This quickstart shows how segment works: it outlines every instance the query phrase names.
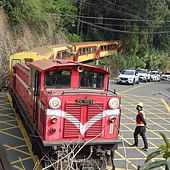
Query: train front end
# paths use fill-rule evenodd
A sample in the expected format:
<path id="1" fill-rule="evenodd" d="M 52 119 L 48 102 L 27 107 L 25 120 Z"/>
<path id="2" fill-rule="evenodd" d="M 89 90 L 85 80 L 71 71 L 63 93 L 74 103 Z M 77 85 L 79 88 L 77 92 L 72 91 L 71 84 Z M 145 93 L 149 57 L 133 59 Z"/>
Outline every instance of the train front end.
<path id="1" fill-rule="evenodd" d="M 40 79 L 42 80 L 41 85 L 44 86 L 41 91 L 41 107 L 39 115 L 40 118 L 39 123 L 39 133 L 42 139 L 44 147 L 53 148 L 54 152 L 52 155 L 59 152 L 62 148 L 63 155 L 68 154 L 73 151 L 72 157 L 74 157 L 74 163 L 83 166 L 86 164 L 91 167 L 98 167 L 96 166 L 105 167 L 109 164 L 114 167 L 113 161 L 114 151 L 118 148 L 118 144 L 122 141 L 118 138 L 121 112 L 120 107 L 120 97 L 113 92 L 109 92 L 107 88 L 109 73 L 103 69 L 78 63 L 71 65 L 68 64 L 51 69 L 44 70 L 41 75 L 45 75 Z"/>
<path id="2" fill-rule="evenodd" d="M 90 139 L 93 138 L 96 140 L 95 142 L 106 144 L 112 143 L 117 140 L 119 128 L 120 114 L 120 97 L 107 96 L 107 94 L 94 94 L 94 91 L 90 90 L 83 91 L 79 90 L 74 91 L 66 91 L 61 94 L 63 95 L 57 95 L 53 94 L 53 96 L 49 96 L 47 102 L 49 106 L 46 110 L 45 108 L 46 119 L 45 144 L 48 144 L 48 141 L 57 140 L 65 140 L 65 142 L 72 140 L 76 140 L 81 143 Z"/>
<path id="3" fill-rule="evenodd" d="M 21 107 L 23 117 L 25 117 L 26 126 L 28 126 L 32 134 L 30 135 L 34 153 L 49 159 L 43 159 L 44 167 L 54 167 L 54 169 L 64 169 L 69 166 L 73 168 L 84 169 L 92 169 L 96 170 L 101 168 L 105 168 L 109 164 L 114 169 L 115 167 L 113 159 L 114 159 L 114 151 L 118 148 L 118 144 L 122 141 L 118 138 L 119 132 L 120 118 L 121 114 L 120 103 L 120 97 L 114 92 L 108 91 L 108 84 L 109 72 L 99 67 L 91 66 L 76 62 L 63 60 L 42 60 L 28 63 L 26 67 L 20 64 L 14 68 L 16 77 L 14 90 L 17 101 L 17 103 L 22 103 L 17 107 Z"/>

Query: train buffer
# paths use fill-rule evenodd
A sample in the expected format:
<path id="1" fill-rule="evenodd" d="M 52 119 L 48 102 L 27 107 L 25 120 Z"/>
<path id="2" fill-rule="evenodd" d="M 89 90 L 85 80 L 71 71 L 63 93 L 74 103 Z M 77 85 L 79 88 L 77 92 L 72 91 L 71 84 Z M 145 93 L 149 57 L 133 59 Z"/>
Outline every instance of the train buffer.
<path id="1" fill-rule="evenodd" d="M 12 167 L 9 161 L 8 160 L 7 155 L 0 141 L 0 170 L 12 170 Z"/>

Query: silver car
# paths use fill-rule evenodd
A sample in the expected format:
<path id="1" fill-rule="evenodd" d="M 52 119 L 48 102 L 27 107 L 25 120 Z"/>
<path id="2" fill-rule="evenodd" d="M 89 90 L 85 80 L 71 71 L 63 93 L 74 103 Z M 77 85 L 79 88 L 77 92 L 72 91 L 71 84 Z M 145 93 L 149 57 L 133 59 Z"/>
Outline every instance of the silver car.
<path id="1" fill-rule="evenodd" d="M 162 72 L 161 79 L 162 80 L 170 80 L 170 72 L 164 72 L 163 74 Z"/>
<path id="2" fill-rule="evenodd" d="M 139 69 L 137 70 L 139 77 L 139 81 L 146 82 L 150 82 L 151 80 L 150 74 L 149 73 L 147 69 Z"/>
<path id="3" fill-rule="evenodd" d="M 117 80 L 117 84 L 133 84 L 133 86 L 136 82 L 138 85 L 139 81 L 139 78 L 138 74 L 136 70 L 125 70 L 123 71 L 118 75 Z"/>
<path id="4" fill-rule="evenodd" d="M 160 81 L 160 75 L 158 70 L 152 70 L 150 73 L 151 81 L 156 82 L 156 81 Z"/>

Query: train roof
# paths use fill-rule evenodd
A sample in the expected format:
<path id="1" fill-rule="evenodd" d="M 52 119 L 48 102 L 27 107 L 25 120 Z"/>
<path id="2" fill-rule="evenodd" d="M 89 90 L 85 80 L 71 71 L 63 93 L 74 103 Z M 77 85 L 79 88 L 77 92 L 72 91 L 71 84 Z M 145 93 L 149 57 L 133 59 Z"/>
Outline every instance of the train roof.
<path id="1" fill-rule="evenodd" d="M 89 67 L 97 69 L 99 69 L 99 70 L 108 74 L 110 74 L 110 73 L 102 68 L 95 66 L 93 66 L 77 62 L 67 60 L 53 59 L 50 59 L 46 60 L 39 60 L 32 62 L 28 63 L 28 65 L 32 67 L 41 72 L 42 71 L 49 69 L 53 67 L 60 66 L 69 66 L 67 65 L 74 66 L 80 66 Z"/>
<path id="2" fill-rule="evenodd" d="M 80 42 L 76 43 L 71 43 L 72 45 L 79 46 L 86 46 L 84 45 L 88 46 L 102 44 L 106 44 L 110 43 L 108 44 L 114 43 L 118 44 L 118 41 L 96 41 L 92 42 L 82 42 L 84 43 Z"/>
<path id="3" fill-rule="evenodd" d="M 37 47 L 27 50 L 27 51 L 31 52 L 35 52 L 39 54 L 44 55 L 52 50 L 52 49 L 59 48 L 64 47 L 62 48 L 68 49 L 66 46 L 69 44 L 54 44 L 56 45 L 51 45 L 47 46 Z"/>

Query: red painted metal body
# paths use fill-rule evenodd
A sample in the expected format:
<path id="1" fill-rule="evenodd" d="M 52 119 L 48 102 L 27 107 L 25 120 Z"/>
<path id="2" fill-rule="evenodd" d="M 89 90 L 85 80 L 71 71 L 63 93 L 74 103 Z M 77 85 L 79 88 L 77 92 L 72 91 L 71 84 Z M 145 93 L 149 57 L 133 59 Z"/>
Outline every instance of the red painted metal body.
<path id="1" fill-rule="evenodd" d="M 14 107 L 18 110 L 24 119 L 25 125 L 29 130 L 34 153 L 38 154 L 41 159 L 43 155 L 48 154 L 49 159 L 58 159 L 58 152 L 61 152 L 61 147 L 66 149 L 62 151 L 65 155 L 71 152 L 70 147 L 74 147 L 76 145 L 77 148 L 81 147 L 82 149 L 77 154 L 75 148 L 75 156 L 72 158 L 76 158 L 77 166 L 82 167 L 86 163 L 88 167 L 94 167 L 95 170 L 99 168 L 96 163 L 106 168 L 106 162 L 113 160 L 114 152 L 121 141 L 118 137 L 121 112 L 120 107 L 120 97 L 108 90 L 108 84 L 109 72 L 101 68 L 95 67 L 72 61 L 52 59 L 47 60 L 39 60 L 28 63 L 18 63 L 13 66 L 13 75 L 11 79 L 10 93 L 12 97 Z M 113 168 L 115 167 L 113 161 L 110 161 Z M 61 168 L 64 162 L 60 162 Z M 69 162 L 65 162 L 66 166 Z M 39 149 L 36 148 L 38 144 Z M 63 146 L 67 145 L 66 148 Z M 89 159 L 84 159 L 86 157 Z"/>

